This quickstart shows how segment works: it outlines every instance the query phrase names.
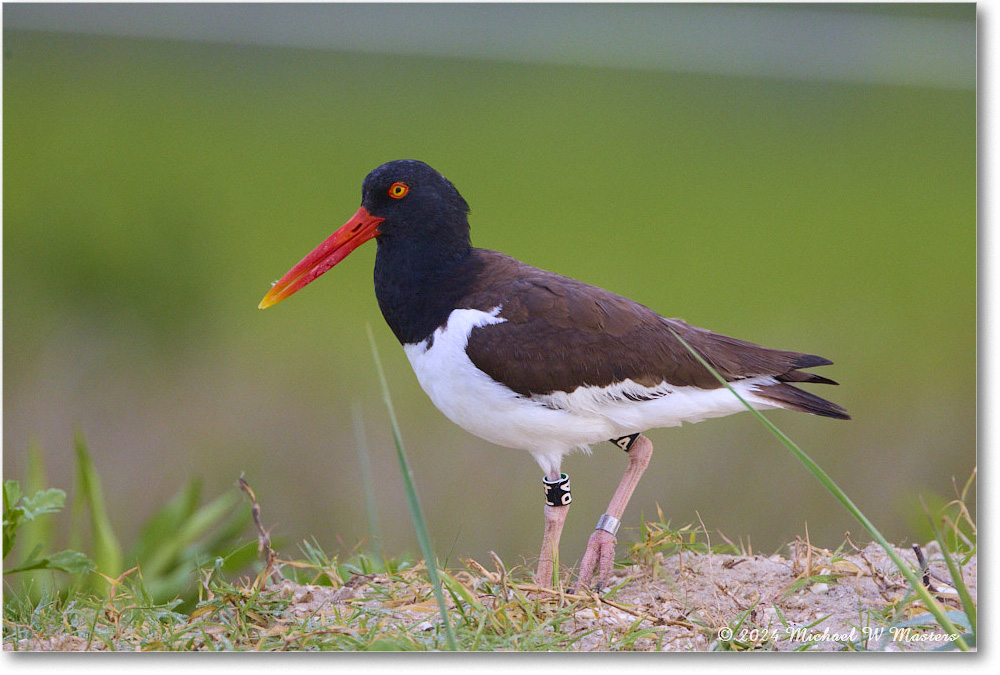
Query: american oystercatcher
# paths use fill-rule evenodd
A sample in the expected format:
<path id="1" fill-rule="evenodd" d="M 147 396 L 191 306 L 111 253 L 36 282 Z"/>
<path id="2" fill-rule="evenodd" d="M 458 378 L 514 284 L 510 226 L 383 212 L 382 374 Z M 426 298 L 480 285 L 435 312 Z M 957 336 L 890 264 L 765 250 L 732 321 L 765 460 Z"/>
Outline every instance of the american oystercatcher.
<path id="1" fill-rule="evenodd" d="M 471 247 L 467 203 L 450 181 L 422 161 L 398 160 L 377 167 L 363 181 L 361 207 L 347 222 L 275 283 L 258 306 L 263 309 L 283 300 L 319 277 L 367 240 L 377 238 L 374 278 L 376 298 L 386 321 L 401 344 L 423 389 L 442 413 L 463 429 L 492 443 L 529 451 L 542 468 L 545 494 L 543 543 L 536 575 L 539 584 L 551 584 L 560 536 L 571 499 L 569 477 L 559 469 L 565 454 L 608 439 L 627 452 L 628 464 L 623 479 L 589 540 L 577 579 L 582 586 L 605 585 L 612 569 L 616 533 L 628 501 L 650 459 L 653 447 L 642 431 L 737 413 L 746 409 L 677 339 L 678 335 L 701 354 L 750 404 L 759 409 L 784 408 L 839 419 L 850 419 L 844 408 L 795 387 L 802 383 L 837 383 L 800 369 L 832 364 L 820 356 L 766 348 L 666 318 L 624 296 L 522 263 L 502 253 Z"/>

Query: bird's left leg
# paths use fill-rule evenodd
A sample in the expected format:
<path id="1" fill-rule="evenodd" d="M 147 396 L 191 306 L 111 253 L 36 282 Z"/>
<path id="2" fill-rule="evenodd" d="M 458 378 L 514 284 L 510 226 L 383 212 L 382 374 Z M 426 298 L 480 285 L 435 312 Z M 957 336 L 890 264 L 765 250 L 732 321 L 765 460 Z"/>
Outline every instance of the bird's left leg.
<path id="1" fill-rule="evenodd" d="M 629 460 L 627 468 L 605 514 L 599 519 L 597 527 L 589 540 L 581 565 L 578 579 L 581 587 L 589 587 L 596 571 L 596 588 L 598 592 L 607 582 L 614 564 L 614 549 L 616 542 L 616 534 L 626 507 L 642 475 L 649 463 L 653 448 L 648 438 L 639 434 L 611 440 L 627 451 Z"/>
<path id="2" fill-rule="evenodd" d="M 570 489 L 569 477 L 555 469 L 542 478 L 545 496 L 544 516 L 545 522 L 542 547 L 536 574 L 536 583 L 541 586 L 548 587 L 553 586 L 553 575 L 554 565 L 558 565 L 558 554 L 559 542 L 570 504 L 572 500 Z"/>

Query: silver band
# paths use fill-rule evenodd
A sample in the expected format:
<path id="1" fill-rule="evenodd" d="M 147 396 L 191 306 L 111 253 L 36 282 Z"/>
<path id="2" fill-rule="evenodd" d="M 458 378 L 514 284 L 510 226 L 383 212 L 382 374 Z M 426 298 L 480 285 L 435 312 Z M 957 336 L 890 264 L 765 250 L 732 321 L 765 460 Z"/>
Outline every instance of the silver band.
<path id="1" fill-rule="evenodd" d="M 608 532 L 614 536 L 616 535 L 621 523 L 620 520 L 606 513 L 601 515 L 596 526 L 595 530 L 603 530 Z"/>

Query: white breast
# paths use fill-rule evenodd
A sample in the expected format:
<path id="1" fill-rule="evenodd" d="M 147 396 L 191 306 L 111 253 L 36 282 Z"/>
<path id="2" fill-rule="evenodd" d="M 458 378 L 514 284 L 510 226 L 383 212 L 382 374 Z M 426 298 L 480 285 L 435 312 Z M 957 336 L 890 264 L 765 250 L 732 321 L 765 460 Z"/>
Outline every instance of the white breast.
<path id="1" fill-rule="evenodd" d="M 470 309 L 453 310 L 445 326 L 436 330 L 431 338 L 416 344 L 405 345 L 404 350 L 422 387 L 434 403 L 451 421 L 473 434 L 498 445 L 546 454 L 554 452 L 561 454 L 574 448 L 608 438 L 613 426 L 598 417 L 581 418 L 566 410 L 557 409 L 523 396 L 496 382 L 473 364 L 464 351 L 473 328 L 506 321 L 497 316 L 500 310 L 498 306 L 490 312 Z"/>

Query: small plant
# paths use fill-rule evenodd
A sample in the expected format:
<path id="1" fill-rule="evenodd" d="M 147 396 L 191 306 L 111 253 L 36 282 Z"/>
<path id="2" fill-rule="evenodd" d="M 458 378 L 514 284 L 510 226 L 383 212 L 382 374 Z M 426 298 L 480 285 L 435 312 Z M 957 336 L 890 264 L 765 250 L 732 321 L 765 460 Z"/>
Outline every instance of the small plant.
<path id="1" fill-rule="evenodd" d="M 18 530 L 27 523 L 41 516 L 57 513 L 64 508 L 66 496 L 64 491 L 54 488 L 36 491 L 31 497 L 23 497 L 17 480 L 8 480 L 3 483 L 3 558 L 5 562 L 14 547 Z M 83 574 L 93 569 L 94 564 L 85 554 L 69 549 L 43 556 L 44 546 L 40 541 L 20 563 L 4 571 L 4 575 L 33 570 L 56 570 L 70 574 Z"/>
<path id="2" fill-rule="evenodd" d="M 704 526 L 699 527 L 690 523 L 675 529 L 666 519 L 661 508 L 657 503 L 657 520 L 647 520 L 643 516 L 639 529 L 640 539 L 632 544 L 627 552 L 626 563 L 634 562 L 651 568 L 654 577 L 660 575 L 662 560 L 677 554 L 689 553 L 694 554 L 725 553 L 740 554 L 740 549 L 728 542 L 720 545 L 712 546 Z"/>
<path id="3" fill-rule="evenodd" d="M 38 519 L 59 513 L 66 506 L 66 492 L 56 488 L 39 489 L 29 497 L 22 496 L 18 480 L 4 482 L 3 507 L 3 536 L 4 574 L 26 573 L 22 591 L 38 602 L 49 593 L 68 593 L 72 588 L 105 595 L 113 589 L 110 580 L 118 578 L 126 568 L 138 568 L 143 581 L 143 590 L 157 603 L 165 603 L 182 596 L 187 607 L 194 602 L 197 567 L 215 559 L 223 559 L 226 572 L 235 572 L 253 561 L 255 552 L 252 542 L 239 542 L 249 522 L 249 511 L 239 507 L 239 494 L 235 489 L 202 506 L 200 482 L 196 478 L 144 523 L 136 540 L 124 552 L 106 511 L 100 479 L 83 436 L 78 433 L 75 440 L 77 478 L 69 549 L 55 553 L 45 553 L 53 547 L 53 529 L 39 527 Z M 15 548 L 18 532 L 30 527 L 34 530 L 24 540 L 32 549 L 15 565 L 7 566 L 7 558 Z M 37 483 L 44 474 L 39 452 L 29 454 L 29 476 Z M 66 573 L 70 578 L 51 581 L 33 575 L 53 570 Z M 87 548 L 81 540 L 85 519 L 89 520 L 90 539 Z"/>

